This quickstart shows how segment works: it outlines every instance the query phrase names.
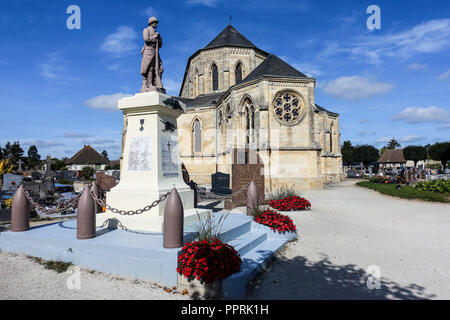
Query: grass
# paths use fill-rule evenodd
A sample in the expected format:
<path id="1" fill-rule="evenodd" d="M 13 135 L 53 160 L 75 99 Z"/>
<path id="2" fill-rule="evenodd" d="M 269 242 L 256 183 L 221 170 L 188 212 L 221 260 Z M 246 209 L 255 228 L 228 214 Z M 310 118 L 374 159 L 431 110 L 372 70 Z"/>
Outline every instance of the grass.
<path id="1" fill-rule="evenodd" d="M 53 270 L 58 273 L 66 272 L 67 270 L 72 264 L 71 262 L 56 261 L 50 260 L 51 261 L 46 261 L 42 259 L 41 258 L 28 256 L 28 258 L 35 262 L 45 266 L 46 269 Z"/>
<path id="2" fill-rule="evenodd" d="M 411 186 L 401 186 L 401 189 L 397 189 L 398 184 L 389 184 L 375 183 L 364 181 L 358 182 L 355 184 L 361 187 L 365 187 L 379 192 L 383 194 L 406 199 L 416 199 L 426 201 L 448 203 L 450 203 L 450 194 L 446 193 L 440 193 L 428 191 L 423 191 L 418 189 Z"/>

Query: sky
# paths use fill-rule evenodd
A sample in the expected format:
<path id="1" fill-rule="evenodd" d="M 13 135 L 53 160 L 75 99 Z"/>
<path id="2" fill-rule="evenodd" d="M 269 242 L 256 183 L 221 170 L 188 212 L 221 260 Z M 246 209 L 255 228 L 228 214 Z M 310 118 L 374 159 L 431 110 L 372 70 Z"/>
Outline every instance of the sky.
<path id="1" fill-rule="evenodd" d="M 258 0 L 157 0 L 151 1 L 129 0 L 70 0 L 0 0 L 0 147 L 8 141 L 19 141 L 26 154 L 29 145 L 36 145 L 42 157 L 71 157 L 86 144 L 90 144 L 99 152 L 106 150 L 110 159 L 117 159 L 121 151 L 122 113 L 116 109 L 118 98 L 139 92 L 141 84 L 140 68 L 142 40 L 141 34 L 150 16 L 156 16 L 160 21 L 158 29 L 164 40 L 160 53 L 164 67 L 163 83 L 170 95 L 178 95 L 189 55 L 206 45 L 228 25 L 232 15 L 232 25 L 259 48 L 276 55 L 307 75 L 316 78 L 315 103 L 340 114 L 341 143 L 348 139 L 355 145 L 368 143 L 380 148 L 392 138 L 398 139 L 402 146 L 433 143 L 450 139 L 450 1 L 372 1 L 350 0 L 335 1 L 315 0 L 278 1 Z M 67 22 L 74 11 L 66 11 L 71 4 L 80 7 L 80 29 L 68 29 Z M 367 12 L 369 5 L 377 5 L 380 10 L 380 29 L 368 29 L 373 11 Z"/>

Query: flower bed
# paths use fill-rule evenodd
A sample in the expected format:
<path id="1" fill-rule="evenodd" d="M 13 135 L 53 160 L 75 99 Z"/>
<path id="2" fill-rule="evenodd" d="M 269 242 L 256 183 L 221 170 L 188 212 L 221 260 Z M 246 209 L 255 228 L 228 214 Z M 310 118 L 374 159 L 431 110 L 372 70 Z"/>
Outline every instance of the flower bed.
<path id="1" fill-rule="evenodd" d="M 435 180 L 431 181 L 422 181 L 417 183 L 415 187 L 420 190 L 425 191 L 429 191 L 441 193 L 445 193 L 450 192 L 450 181 L 440 180 Z"/>
<path id="2" fill-rule="evenodd" d="M 303 210 L 307 210 L 311 208 L 311 203 L 307 200 L 303 198 L 296 196 L 292 196 L 277 200 L 270 200 L 269 205 L 273 208 L 282 211 Z"/>
<path id="3" fill-rule="evenodd" d="M 280 233 L 291 232 L 295 232 L 296 227 L 291 218 L 285 215 L 279 214 L 278 212 L 270 210 L 266 210 L 266 211 L 258 215 L 254 216 L 254 221 L 260 224 L 262 224 L 270 227 L 271 229 Z"/>
<path id="4" fill-rule="evenodd" d="M 203 283 L 209 284 L 227 277 L 232 274 L 240 271 L 242 261 L 237 251 L 231 246 L 220 241 L 219 239 L 214 238 L 209 241 L 207 240 L 187 242 L 182 249 L 182 252 L 178 259 L 178 263 L 177 272 L 190 280 L 196 279 Z"/>

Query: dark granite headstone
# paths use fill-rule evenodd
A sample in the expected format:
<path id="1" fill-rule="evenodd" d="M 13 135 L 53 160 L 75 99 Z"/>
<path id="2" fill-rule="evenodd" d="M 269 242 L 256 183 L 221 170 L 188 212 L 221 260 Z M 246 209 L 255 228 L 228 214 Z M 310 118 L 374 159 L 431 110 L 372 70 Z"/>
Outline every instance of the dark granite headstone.
<path id="1" fill-rule="evenodd" d="M 238 149 L 233 149 L 232 180 L 232 190 L 233 194 L 240 190 L 252 181 L 254 181 L 258 190 L 259 204 L 263 204 L 265 199 L 264 170 L 264 164 L 262 160 L 255 150 L 243 149 Z M 241 206 L 246 206 L 247 190 L 243 190 L 241 193 L 232 196 L 232 201 L 225 201 L 225 209 L 229 210 Z M 242 159 L 245 159 L 245 163 L 239 163 L 238 160 L 242 161 Z"/>
<path id="2" fill-rule="evenodd" d="M 228 194 L 231 193 L 230 184 L 230 175 L 225 173 L 220 172 L 216 172 L 216 173 L 211 175 L 212 187 L 212 191 L 216 193 L 224 193 Z"/>

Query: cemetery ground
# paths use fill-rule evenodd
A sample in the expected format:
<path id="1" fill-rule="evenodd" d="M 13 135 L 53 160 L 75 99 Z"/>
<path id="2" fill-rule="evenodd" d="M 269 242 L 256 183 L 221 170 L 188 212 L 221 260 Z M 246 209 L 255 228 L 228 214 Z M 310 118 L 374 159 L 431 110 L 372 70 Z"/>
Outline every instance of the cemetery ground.
<path id="1" fill-rule="evenodd" d="M 247 299 L 444 299 L 450 299 L 450 208 L 449 204 L 395 198 L 355 185 L 356 180 L 347 180 L 337 184 L 330 185 L 321 190 L 301 191 L 301 195 L 312 202 L 311 211 L 283 212 L 291 217 L 297 226 L 299 239 L 288 244 L 274 259 L 265 271 L 249 284 Z M 167 292 L 161 287 L 149 282 L 132 279 L 126 279 L 82 269 L 80 275 L 81 289 L 69 290 L 66 285 L 69 273 L 57 273 L 24 256 L 1 252 L 0 257 L 0 299 L 194 299 L 190 294 L 183 295 L 177 289 Z M 367 286 L 367 282 L 374 279 L 368 277 L 369 270 L 378 270 L 381 278 L 379 289 L 375 286 Z M 224 202 L 210 201 L 209 206 L 220 208 Z"/>

